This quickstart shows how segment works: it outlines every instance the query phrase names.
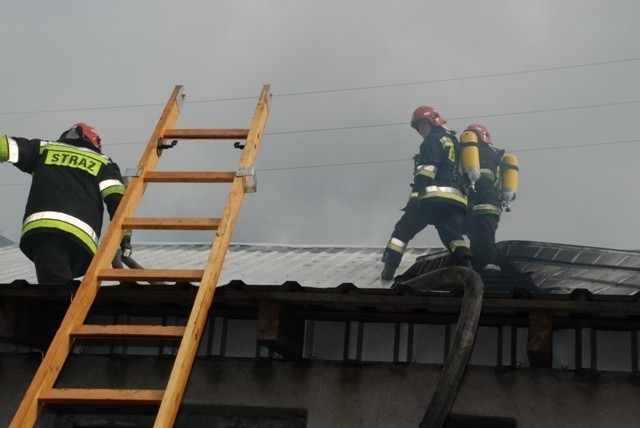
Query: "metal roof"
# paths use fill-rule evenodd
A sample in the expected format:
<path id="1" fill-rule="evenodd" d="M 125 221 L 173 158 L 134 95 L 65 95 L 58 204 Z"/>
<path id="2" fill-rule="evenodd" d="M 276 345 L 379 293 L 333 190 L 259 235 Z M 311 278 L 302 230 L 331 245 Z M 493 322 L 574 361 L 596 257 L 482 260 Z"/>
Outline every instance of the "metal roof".
<path id="1" fill-rule="evenodd" d="M 594 294 L 625 295 L 632 295 L 640 292 L 640 251 L 634 250 L 621 250 L 561 244 L 525 241 L 507 241 L 500 244 L 505 256 L 518 272 L 530 272 L 532 281 L 539 289 L 549 293 L 567 293 L 579 289 L 585 289 Z"/>
<path id="2" fill-rule="evenodd" d="M 342 283 L 351 283 L 360 288 L 388 288 L 392 282 L 379 279 L 383 264 L 380 260 L 384 248 L 362 247 L 301 245 L 296 246 L 265 244 L 232 244 L 227 253 L 222 274 L 219 280 L 219 286 L 234 280 L 242 281 L 248 284 L 279 285 L 288 281 L 295 281 L 305 287 L 334 287 Z M 134 244 L 133 258 L 145 268 L 158 268 L 203 269 L 209 256 L 210 244 L 178 243 L 169 244 Z M 32 263 L 21 252 L 18 246 L 16 244 L 0 248 L 0 284 L 6 284 L 18 280 L 24 280 L 30 283 L 38 283 Z M 414 248 L 407 251 L 397 272 L 405 271 L 415 262 L 417 258 L 439 250 L 427 248 Z"/>
<path id="3" fill-rule="evenodd" d="M 439 288 L 425 293 L 416 291 L 400 281 L 451 264 L 447 251 L 440 249 L 409 249 L 395 282 L 379 280 L 382 248 L 234 244 L 230 247 L 210 314 L 212 322 L 201 354 L 250 357 L 272 351 L 255 347 L 259 316 L 273 306 L 296 314 L 305 322 L 304 358 L 433 363 L 431 355 L 445 356 L 451 331 L 458 321 L 461 291 L 459 287 Z M 506 256 L 505 277 L 486 281 L 478 343 L 472 363 L 520 366 L 528 357 L 547 366 L 638 372 L 639 256 L 638 252 L 525 241 L 508 241 L 499 244 Z M 4 335 L 10 342 L 39 347 L 49 343 L 58 323 L 42 321 L 49 312 L 63 314 L 77 284 L 33 286 L 20 279 L 35 283 L 33 268 L 16 245 L 0 249 L 0 294 L 14 311 L 6 311 L 9 322 L 20 314 L 20 322 L 9 323 Z M 102 288 L 93 307 L 92 321 L 96 323 L 146 323 L 150 320 L 168 325 L 184 325 L 198 287 L 187 284 L 149 284 L 124 283 Z M 147 244 L 135 246 L 134 256 L 141 265 L 150 268 L 202 268 L 209 253 L 208 244 Z M 532 334 L 549 339 L 549 347 L 535 346 L 530 349 L 528 339 Z M 133 348 L 126 353 L 153 352 L 146 349 Z M 108 347 L 99 352 L 122 352 Z M 429 348 L 424 356 L 422 346 L 428 342 Z M 162 344 L 157 352 L 168 352 Z M 603 354 L 612 358 L 603 362 Z"/>
<path id="4" fill-rule="evenodd" d="M 498 244 L 505 256 L 506 278 L 495 280 L 485 280 L 486 289 L 503 290 L 524 287 L 533 292 L 556 293 L 570 293 L 576 290 L 586 290 L 592 294 L 613 295 L 633 295 L 640 292 L 640 251 L 621 250 L 529 241 L 506 241 Z M 382 248 L 367 247 L 258 244 L 231 244 L 218 285 L 236 281 L 257 285 L 280 285 L 287 282 L 294 282 L 304 287 L 330 288 L 343 284 L 352 284 L 358 288 L 390 288 L 393 282 L 380 280 Z M 203 269 L 209 254 L 210 244 L 182 243 L 162 244 L 139 244 L 134 246 L 134 259 L 145 268 L 158 268 Z M 412 276 L 448 265 L 450 261 L 446 251 L 438 248 L 409 248 L 397 272 L 403 277 Z M 0 248 L 0 285 L 19 280 L 36 283 L 35 272 L 31 263 L 15 244 Z"/>

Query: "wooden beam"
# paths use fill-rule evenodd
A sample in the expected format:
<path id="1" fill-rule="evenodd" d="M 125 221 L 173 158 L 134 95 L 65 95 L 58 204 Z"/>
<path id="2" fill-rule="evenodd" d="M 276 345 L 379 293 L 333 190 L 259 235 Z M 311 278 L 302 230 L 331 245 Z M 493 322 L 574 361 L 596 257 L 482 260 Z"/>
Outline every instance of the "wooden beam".
<path id="1" fill-rule="evenodd" d="M 304 333 L 304 320 L 295 314 L 293 310 L 286 305 L 276 301 L 267 300 L 260 302 L 258 314 L 258 342 L 272 350 L 276 351 L 286 358 L 301 358 Z"/>
<path id="2" fill-rule="evenodd" d="M 185 328 L 181 326 L 136 325 L 99 325 L 85 324 L 77 326 L 71 330 L 70 334 L 72 338 L 93 339 L 97 339 L 121 337 L 143 339 L 164 339 L 181 340 L 184 334 Z"/>
<path id="3" fill-rule="evenodd" d="M 109 404 L 132 405 L 159 405 L 162 399 L 164 390 L 115 389 L 53 388 L 41 392 L 39 399 L 39 403 L 58 404 Z"/>
<path id="4" fill-rule="evenodd" d="M 103 269 L 99 271 L 97 276 L 98 280 L 133 281 L 139 280 L 144 281 L 165 281 L 188 282 L 197 282 L 201 281 L 203 274 L 203 270 L 196 270 L 154 269 Z"/>
<path id="5" fill-rule="evenodd" d="M 147 230 L 214 230 L 218 229 L 220 223 L 220 219 L 214 218 L 171 218 L 149 217 L 139 217 L 135 218 L 124 218 L 122 227 L 126 229 Z"/>
<path id="6" fill-rule="evenodd" d="M 529 336 L 527 350 L 529 361 L 532 367 L 552 367 L 552 352 L 553 318 L 551 310 L 534 310 L 529 313 Z"/>
<path id="7" fill-rule="evenodd" d="M 249 129 L 167 129 L 163 136 L 166 139 L 176 139 L 180 140 L 189 139 L 198 139 L 202 140 L 213 139 L 240 139 L 242 140 L 246 139 L 249 133 Z"/>
<path id="8" fill-rule="evenodd" d="M 236 172 L 226 171 L 211 172 L 205 171 L 149 171 L 144 175 L 143 180 L 146 183 L 232 183 L 236 177 Z"/>

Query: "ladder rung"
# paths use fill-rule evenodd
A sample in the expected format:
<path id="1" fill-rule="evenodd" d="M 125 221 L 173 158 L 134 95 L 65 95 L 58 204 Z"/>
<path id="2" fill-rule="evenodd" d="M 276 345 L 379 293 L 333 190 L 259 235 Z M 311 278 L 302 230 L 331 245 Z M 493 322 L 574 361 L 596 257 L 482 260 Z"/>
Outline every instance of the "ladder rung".
<path id="1" fill-rule="evenodd" d="M 74 327 L 70 333 L 70 337 L 77 338 L 87 339 L 91 338 L 96 339 L 122 337 L 144 339 L 171 339 L 180 340 L 184 336 L 185 326 L 179 326 L 141 325 L 95 325 L 85 324 Z"/>
<path id="2" fill-rule="evenodd" d="M 185 183 L 232 183 L 236 177 L 236 172 L 200 172 L 194 171 L 190 172 L 168 171 L 149 171 L 144 176 L 144 182 Z"/>
<path id="3" fill-rule="evenodd" d="M 164 132 L 163 138 L 167 139 L 245 139 L 248 137 L 249 129 L 169 129 Z"/>
<path id="4" fill-rule="evenodd" d="M 216 218 L 125 218 L 121 226 L 125 229 L 142 229 L 165 230 L 217 230 L 220 224 L 220 219 Z"/>
<path id="5" fill-rule="evenodd" d="M 48 390 L 42 391 L 38 398 L 41 403 L 56 404 L 109 404 L 132 405 L 158 405 L 161 403 L 165 390 L 143 389 L 96 389 L 74 388 L 53 388 Z"/>
<path id="6" fill-rule="evenodd" d="M 187 282 L 200 282 L 203 276 L 204 270 L 187 270 L 165 269 L 102 269 L 97 276 L 98 280 L 134 281 L 136 280 L 147 281 L 164 281 Z"/>

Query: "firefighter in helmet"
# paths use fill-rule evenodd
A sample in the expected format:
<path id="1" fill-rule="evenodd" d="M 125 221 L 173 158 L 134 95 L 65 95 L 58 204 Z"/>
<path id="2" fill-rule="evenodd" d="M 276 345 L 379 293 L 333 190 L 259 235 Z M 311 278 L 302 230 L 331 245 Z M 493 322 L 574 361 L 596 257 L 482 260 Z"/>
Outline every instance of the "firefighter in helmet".
<path id="1" fill-rule="evenodd" d="M 52 141 L 0 135 L 0 162 L 8 162 L 32 176 L 32 180 L 24 215 L 20 243 L 21 251 L 34 263 L 39 283 L 60 284 L 84 275 L 96 251 L 101 230 L 105 204 L 111 219 L 115 213 L 125 191 L 125 185 L 118 165 L 102 153 L 101 140 L 94 128 L 85 123 L 77 123 L 62 133 L 58 140 Z M 126 235 L 121 244 L 122 253 L 131 254 L 130 236 Z"/>
<path id="2" fill-rule="evenodd" d="M 413 113 L 410 126 L 415 129 L 423 139 L 416 161 L 411 195 L 402 216 L 396 225 L 382 257 L 385 264 L 381 276 L 385 280 L 393 279 L 409 241 L 419 232 L 429 225 L 434 225 L 443 244 L 450 251 L 454 265 L 472 267 L 471 251 L 462 234 L 462 223 L 467 211 L 467 200 L 458 176 L 459 163 L 456 147 L 458 143 L 455 133 L 445 126 L 446 122 L 432 106 L 419 106 Z"/>
<path id="3" fill-rule="evenodd" d="M 503 202 L 500 192 L 500 166 L 505 151 L 493 146 L 491 137 L 487 128 L 480 124 L 470 124 L 464 132 L 472 132 L 476 137 L 480 162 L 480 177 L 475 183 L 475 191 L 469 193 L 469 210 L 464 222 L 464 230 L 469 239 L 474 259 L 474 268 L 482 275 L 499 274 L 501 270 L 499 252 L 496 246 L 496 241 L 495 237 L 502 211 Z"/>

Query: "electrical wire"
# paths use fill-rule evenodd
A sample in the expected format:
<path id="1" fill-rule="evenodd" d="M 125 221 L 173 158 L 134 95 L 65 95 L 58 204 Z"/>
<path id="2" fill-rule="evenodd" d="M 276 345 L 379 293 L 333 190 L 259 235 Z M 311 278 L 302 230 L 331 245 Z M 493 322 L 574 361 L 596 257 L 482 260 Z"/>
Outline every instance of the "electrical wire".
<path id="1" fill-rule="evenodd" d="M 307 169 L 342 167 L 392 163 L 409 162 L 413 162 L 413 159 L 396 159 L 353 162 L 325 164 L 305 165 L 284 167 L 264 168 L 257 169 L 258 172 L 270 172 Z M 522 149 L 510 150 L 510 153 L 514 153 L 533 152 L 571 149 L 604 146 L 622 144 L 640 143 L 640 140 L 621 140 L 607 142 L 580 144 L 564 146 L 553 146 L 528 149 Z M 31 184 L 28 182 L 23 183 L 12 183 L 0 184 L 0 187 L 25 186 Z"/>
<path id="2" fill-rule="evenodd" d="M 288 97 L 356 91 L 430 84 L 501 77 L 573 69 L 608 65 L 640 61 L 640 57 L 629 58 L 561 66 L 547 67 L 535 69 L 506 72 L 485 74 L 411 82 L 407 82 L 332 89 L 294 92 L 274 94 L 274 97 Z M 113 110 L 135 108 L 140 108 L 155 107 L 165 105 L 165 103 L 149 103 L 147 104 L 138 104 L 114 106 L 74 108 L 34 110 L 26 111 L 0 112 L 0 116 L 9 115 L 52 113 L 80 111 Z M 222 102 L 256 99 L 256 96 L 246 96 L 242 97 L 236 97 L 185 101 L 185 104 L 213 103 Z"/>
<path id="3" fill-rule="evenodd" d="M 273 96 L 280 97 L 288 97 L 386 88 L 439 83 L 467 80 L 490 78 L 581 68 L 639 61 L 640 57 L 623 59 L 526 70 L 461 77 L 412 82 L 408 82 L 322 90 L 294 92 L 278 94 Z M 640 103 L 640 100 L 618 102 L 522 111 L 450 118 L 453 120 L 461 120 L 543 113 L 634 104 Z M 164 106 L 164 103 L 150 103 L 116 106 L 94 107 L 5 112 L 0 112 L 0 115 L 13 115 L 98 110 L 108 110 Z M 262 172 L 280 171 L 302 169 L 340 167 L 388 163 L 407 162 L 413 159 L 395 159 L 389 160 L 369 161 L 271 168 L 261 169 Z M 338 127 L 295 130 L 266 133 L 264 135 L 281 135 L 301 133 L 309 133 L 395 126 L 404 126 L 407 122 L 398 122 L 394 123 L 384 123 Z M 622 140 L 606 142 L 581 144 L 565 146 L 542 147 L 529 149 L 511 150 L 515 153 L 584 148 L 620 144 L 638 143 L 640 140 Z M 209 103 L 255 99 L 255 97 L 234 97 L 226 98 L 186 101 L 187 104 Z M 12 183 L 0 184 L 0 187 L 25 186 L 31 183 Z M 124 145 L 147 144 L 144 142 L 124 142 L 120 143 L 111 143 L 110 146 Z"/>

